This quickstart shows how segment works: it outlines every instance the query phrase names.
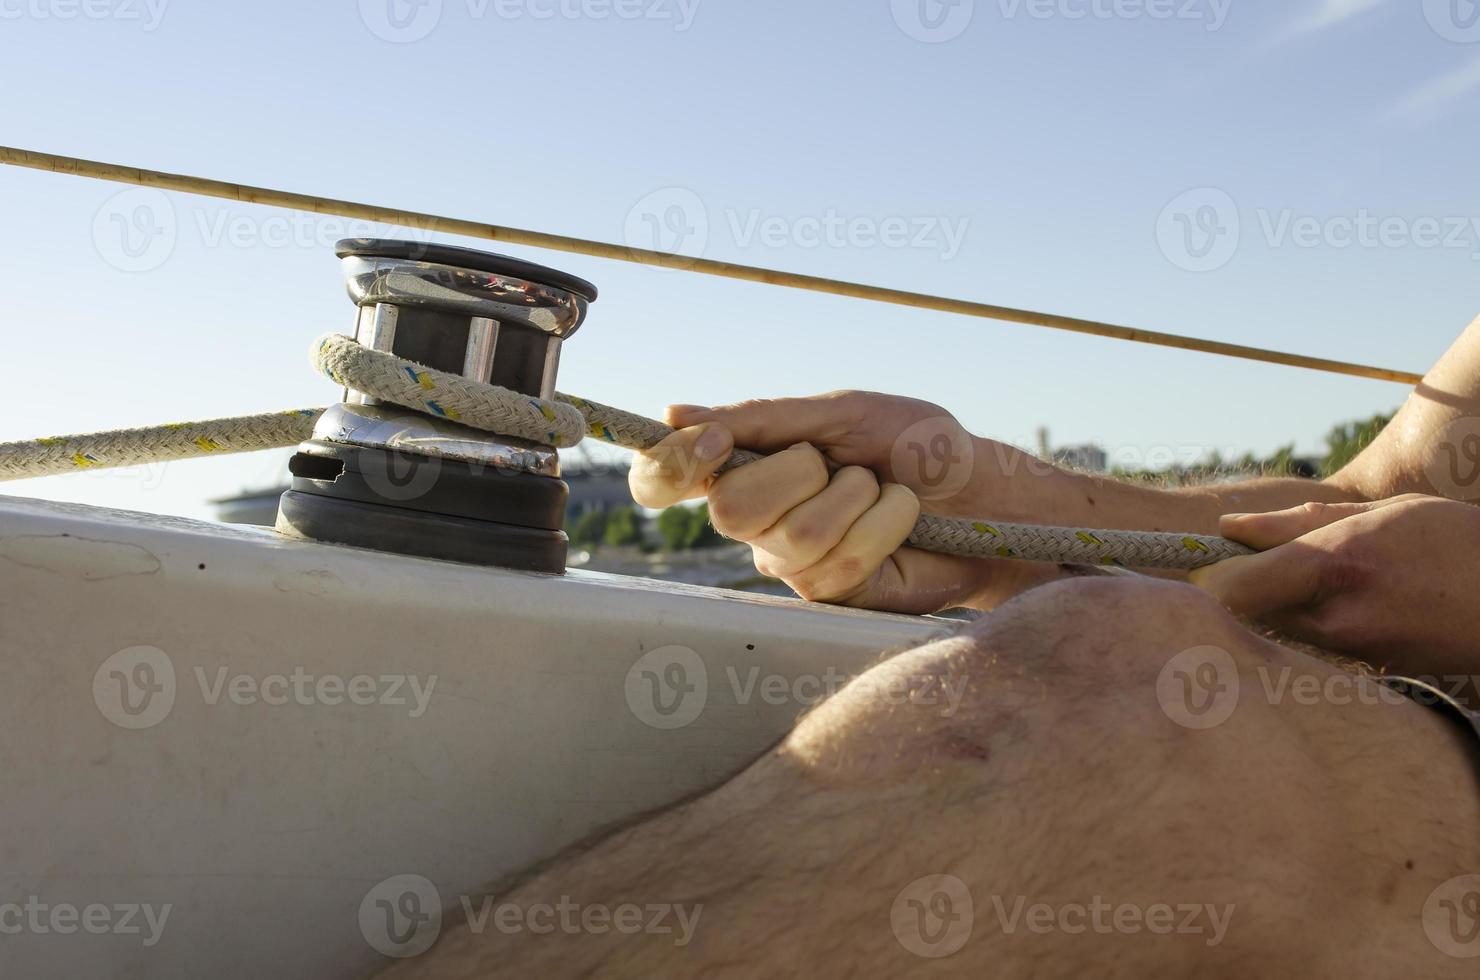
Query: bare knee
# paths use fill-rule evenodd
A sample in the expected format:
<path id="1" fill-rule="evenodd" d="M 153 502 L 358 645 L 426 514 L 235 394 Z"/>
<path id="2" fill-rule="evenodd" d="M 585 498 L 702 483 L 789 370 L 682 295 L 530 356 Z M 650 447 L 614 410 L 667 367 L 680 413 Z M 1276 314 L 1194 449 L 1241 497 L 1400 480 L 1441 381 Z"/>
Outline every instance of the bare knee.
<path id="1" fill-rule="evenodd" d="M 803 721 L 782 747 L 783 754 L 830 779 L 914 778 L 955 764 L 1012 766 L 1015 760 L 1042 760 L 1045 753 L 1072 758 L 1112 756 L 1111 762 L 1155 753 L 1219 751 L 1212 738 L 1177 747 L 1188 730 L 1168 708 L 1161 678 L 1181 660 L 1216 659 L 1220 670 L 1242 670 L 1262 655 L 1263 642 L 1247 632 L 1213 600 L 1192 587 L 1156 580 L 1080 579 L 1052 584 L 1025 594 L 960 634 L 892 658 L 867 673 Z"/>
<path id="2" fill-rule="evenodd" d="M 970 634 L 983 655 L 1001 655 L 1008 650 L 1031 666 L 1067 683 L 1085 682 L 1103 690 L 1107 685 L 1140 684 L 1148 673 L 1154 678 L 1167 657 L 1190 648 L 1209 645 L 1230 648 L 1230 654 L 1243 659 L 1262 644 L 1208 594 L 1192 586 L 1155 579 L 1088 578 L 1059 581 L 1024 594 L 975 625 Z"/>
<path id="3" fill-rule="evenodd" d="M 802 770 L 802 785 L 829 787 L 856 804 L 855 786 L 867 789 L 870 807 L 904 799 L 933 819 L 932 835 L 979 841 L 991 858 L 981 868 L 965 859 L 955 873 L 971 885 L 1031 894 L 1061 889 L 1066 894 L 1139 893 L 1239 905 L 1244 939 L 1268 949 L 1283 934 L 1278 903 L 1268 901 L 1269 890 L 1298 889 L 1312 868 L 1338 868 L 1346 858 L 1339 838 L 1317 831 L 1328 809 L 1313 788 L 1324 784 L 1320 767 L 1286 719 L 1253 698 L 1213 726 L 1167 697 L 1165 677 L 1178 681 L 1179 657 L 1222 659 L 1222 670 L 1251 673 L 1258 658 L 1279 654 L 1196 589 L 1157 581 L 1096 579 L 1062 582 L 1029 593 L 959 635 L 890 659 L 805 720 L 781 748 L 782 763 Z M 1196 662 L 1184 674 L 1197 681 Z"/>

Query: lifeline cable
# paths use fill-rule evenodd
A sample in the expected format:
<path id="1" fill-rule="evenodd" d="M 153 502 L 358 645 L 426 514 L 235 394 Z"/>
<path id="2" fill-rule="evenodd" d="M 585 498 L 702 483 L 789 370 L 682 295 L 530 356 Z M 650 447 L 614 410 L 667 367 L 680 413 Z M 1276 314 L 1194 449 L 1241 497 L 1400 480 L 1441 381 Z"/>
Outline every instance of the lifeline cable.
<path id="1" fill-rule="evenodd" d="M 433 231 L 791 288 L 920 309 L 924 309 L 1358 377 L 1417 385 L 1423 376 L 1411 372 L 1136 328 L 1110 323 L 782 271 L 431 214 L 132 167 L 10 147 L 0 146 L 0 164 L 257 204 L 387 223 L 429 233 Z"/>
<path id="2" fill-rule="evenodd" d="M 330 333 L 316 341 L 311 356 L 316 369 L 340 385 L 395 404 L 486 431 L 561 447 L 573 446 L 587 436 L 640 452 L 652 448 L 675 430 L 658 421 L 563 393 L 549 401 L 440 371 L 363 346 L 344 334 Z M 1086 529 L 953 519 L 922 513 L 907 543 L 932 552 L 973 557 L 1188 570 L 1252 552 L 1249 548 L 1220 537 L 1176 533 Z M 0 482 L 91 469 L 292 446 L 310 438 L 321 409 L 300 409 L 285 412 L 0 444 Z M 745 465 L 762 457 L 737 449 L 724 468 Z"/>

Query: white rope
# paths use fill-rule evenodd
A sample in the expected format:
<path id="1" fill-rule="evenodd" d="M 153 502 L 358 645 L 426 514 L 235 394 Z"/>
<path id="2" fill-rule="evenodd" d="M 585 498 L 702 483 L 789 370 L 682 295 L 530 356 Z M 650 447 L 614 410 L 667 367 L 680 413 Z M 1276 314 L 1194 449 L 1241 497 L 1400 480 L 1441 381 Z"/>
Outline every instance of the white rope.
<path id="1" fill-rule="evenodd" d="M 293 445 L 311 437 L 313 425 L 324 409 L 315 408 L 230 418 L 41 439 L 0 444 L 0 481 L 21 479 L 195 457 L 256 451 Z"/>
<path id="2" fill-rule="evenodd" d="M 315 367 L 338 384 L 376 398 L 487 431 L 561 447 L 573 446 L 586 435 L 638 451 L 650 449 L 674 431 L 660 422 L 573 396 L 561 395 L 551 402 L 440 371 L 365 347 L 342 334 L 329 334 L 317 341 L 312 354 Z M 0 444 L 0 481 L 101 468 L 291 446 L 311 438 L 313 425 L 324 409 L 304 409 L 287 412 Z M 1157 532 L 1085 529 L 961 520 L 922 514 L 908 543 L 923 550 L 979 558 L 1003 558 L 1062 563 L 1113 565 L 1140 568 L 1194 569 L 1252 551 L 1220 537 Z M 738 449 L 725 464 L 726 469 L 756 461 L 759 455 Z"/>
<path id="3" fill-rule="evenodd" d="M 576 445 L 587 435 L 587 423 L 581 412 L 569 405 L 543 400 L 433 369 L 393 355 L 367 348 L 342 334 L 330 334 L 320 338 L 313 358 L 315 367 L 337 383 L 376 398 L 479 429 L 564 448 Z"/>

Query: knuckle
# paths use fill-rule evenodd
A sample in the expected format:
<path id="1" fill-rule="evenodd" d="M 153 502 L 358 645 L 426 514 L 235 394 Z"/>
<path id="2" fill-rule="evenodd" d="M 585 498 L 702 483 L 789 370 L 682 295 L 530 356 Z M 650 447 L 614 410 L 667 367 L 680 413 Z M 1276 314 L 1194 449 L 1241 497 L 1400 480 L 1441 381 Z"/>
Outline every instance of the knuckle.
<path id="1" fill-rule="evenodd" d="M 818 491 L 826 486 L 829 480 L 829 474 L 826 459 L 820 451 L 810 444 L 802 444 L 789 450 L 801 461 L 801 480 Z"/>
<path id="2" fill-rule="evenodd" d="M 828 593 L 819 579 L 810 575 L 803 575 L 786 578 L 786 583 L 802 599 L 809 602 L 824 602 L 833 596 Z"/>
<path id="3" fill-rule="evenodd" d="M 822 601 L 813 588 L 811 580 L 804 577 L 792 576 L 783 580 L 793 590 L 800 599 L 809 602 L 815 602 Z"/>
<path id="4" fill-rule="evenodd" d="M 1319 594 L 1325 596 L 1346 594 L 1363 590 L 1371 583 L 1377 570 L 1366 545 L 1359 539 L 1346 538 L 1337 542 L 1322 554 L 1318 564 Z"/>
<path id="5" fill-rule="evenodd" d="M 743 540 L 743 517 L 745 510 L 736 499 L 736 494 L 726 488 L 722 479 L 711 490 L 708 497 L 710 519 L 713 525 L 721 534 L 736 540 Z"/>
<path id="6" fill-rule="evenodd" d="M 835 483 L 847 485 L 849 490 L 867 493 L 877 496 L 880 490 L 880 485 L 877 475 L 871 470 L 865 467 L 853 465 L 845 467 L 836 474 L 833 479 Z"/>
<path id="7" fill-rule="evenodd" d="M 708 496 L 710 518 L 713 525 L 722 535 L 735 540 L 748 541 L 766 529 L 764 524 L 759 518 L 760 505 L 754 492 L 741 488 L 737 488 L 737 484 L 722 476 L 710 489 Z"/>
<path id="8" fill-rule="evenodd" d="M 811 519 L 793 518 L 778 529 L 778 544 L 781 550 L 789 554 L 798 555 L 809 554 L 826 543 L 826 531 L 818 521 Z"/>
<path id="9" fill-rule="evenodd" d="M 912 489 L 902 484 L 888 484 L 880 489 L 880 502 L 898 510 L 901 516 L 913 521 L 917 518 L 921 510 L 919 498 Z"/>
<path id="10" fill-rule="evenodd" d="M 752 547 L 752 563 L 758 573 L 769 578 L 777 578 L 781 577 L 782 570 L 771 554 L 761 549 Z"/>

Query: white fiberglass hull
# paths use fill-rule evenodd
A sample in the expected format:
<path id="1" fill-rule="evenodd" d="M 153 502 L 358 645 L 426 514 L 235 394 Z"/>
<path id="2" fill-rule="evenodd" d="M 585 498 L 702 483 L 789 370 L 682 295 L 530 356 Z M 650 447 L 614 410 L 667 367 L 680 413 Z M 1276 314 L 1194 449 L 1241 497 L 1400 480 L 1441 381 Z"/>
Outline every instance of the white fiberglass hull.
<path id="1" fill-rule="evenodd" d="M 874 661 L 879 651 L 937 634 L 943 624 L 734 593 L 579 573 L 553 577 L 427 561 L 282 538 L 272 532 L 0 497 L 0 943 L 0 975 L 20 977 L 346 977 L 362 975 L 379 960 L 374 888 L 395 875 L 423 876 L 445 906 L 615 820 L 666 804 L 723 778 L 777 739 L 810 703 Z"/>

